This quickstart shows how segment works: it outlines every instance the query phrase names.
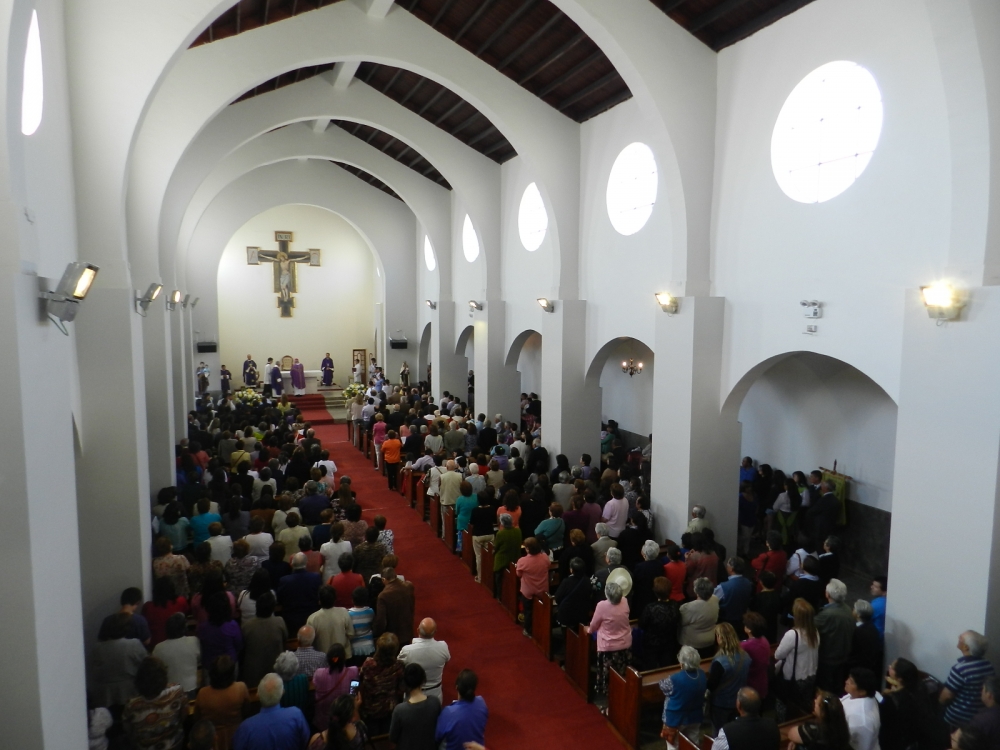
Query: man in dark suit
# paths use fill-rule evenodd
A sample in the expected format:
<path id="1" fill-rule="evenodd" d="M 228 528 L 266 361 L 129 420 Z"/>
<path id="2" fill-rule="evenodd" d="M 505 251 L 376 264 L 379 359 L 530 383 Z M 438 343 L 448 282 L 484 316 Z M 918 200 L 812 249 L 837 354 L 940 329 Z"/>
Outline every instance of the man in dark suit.
<path id="1" fill-rule="evenodd" d="M 807 521 L 812 532 L 812 537 L 817 548 L 821 549 L 825 541 L 833 532 L 840 518 L 840 501 L 834 493 L 834 487 L 831 481 L 825 480 L 821 484 L 821 495 L 818 501 L 812 504 L 807 511 Z"/>
<path id="2" fill-rule="evenodd" d="M 384 588 L 377 598 L 376 615 L 373 624 L 373 634 L 377 638 L 387 631 L 396 635 L 401 644 L 409 644 L 414 638 L 414 620 L 415 600 L 414 587 L 412 583 L 397 578 L 394 568 L 384 568 L 382 572 Z"/>
<path id="3" fill-rule="evenodd" d="M 311 614 L 319 609 L 318 592 L 322 583 L 321 574 L 306 572 L 307 558 L 304 553 L 300 552 L 293 555 L 291 559 L 292 573 L 281 578 L 277 587 L 277 599 L 283 608 L 281 613 L 290 633 L 297 633 Z"/>
<path id="4" fill-rule="evenodd" d="M 780 743 L 780 734 L 775 720 L 760 717 L 761 698 L 754 688 L 744 687 L 737 694 L 737 708 L 740 718 L 724 725 L 714 743 L 713 750 L 778 750 Z"/>

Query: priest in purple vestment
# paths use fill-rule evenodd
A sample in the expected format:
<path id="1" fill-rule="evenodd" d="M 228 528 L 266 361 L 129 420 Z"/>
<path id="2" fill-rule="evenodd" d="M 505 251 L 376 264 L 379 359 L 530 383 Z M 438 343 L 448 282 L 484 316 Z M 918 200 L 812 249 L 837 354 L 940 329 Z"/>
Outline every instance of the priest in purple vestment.
<path id="1" fill-rule="evenodd" d="M 272 395 L 276 397 L 282 395 L 283 383 L 280 365 L 276 364 L 271 368 L 270 375 L 270 380 Z"/>
<path id="2" fill-rule="evenodd" d="M 333 381 L 334 368 L 333 361 L 328 351 L 325 357 L 322 361 L 321 368 L 323 377 L 321 382 L 325 386 L 331 386 Z"/>
<path id="3" fill-rule="evenodd" d="M 295 358 L 291 370 L 291 378 L 294 391 L 294 395 L 299 396 L 305 395 L 305 376 L 304 365 L 301 364 L 298 358 Z"/>

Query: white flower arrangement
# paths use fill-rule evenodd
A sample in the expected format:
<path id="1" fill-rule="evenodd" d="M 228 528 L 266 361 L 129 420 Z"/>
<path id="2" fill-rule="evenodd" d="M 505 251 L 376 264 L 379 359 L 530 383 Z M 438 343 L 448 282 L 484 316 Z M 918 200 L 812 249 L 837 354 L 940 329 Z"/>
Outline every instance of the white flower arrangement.
<path id="1" fill-rule="evenodd" d="M 349 400 L 354 399 L 357 395 L 365 392 L 365 387 L 360 384 L 355 383 L 351 383 L 344 388 L 343 393 L 345 400 Z"/>
<path id="2" fill-rule="evenodd" d="M 234 398 L 242 403 L 250 405 L 259 405 L 262 401 L 262 396 L 255 389 L 247 387 L 234 392 Z"/>

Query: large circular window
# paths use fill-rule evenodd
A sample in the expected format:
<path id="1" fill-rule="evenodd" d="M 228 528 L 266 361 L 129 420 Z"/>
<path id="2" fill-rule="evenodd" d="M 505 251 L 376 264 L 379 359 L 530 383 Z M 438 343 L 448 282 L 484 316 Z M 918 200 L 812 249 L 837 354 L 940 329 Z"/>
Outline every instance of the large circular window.
<path id="1" fill-rule="evenodd" d="M 538 249 L 544 240 L 548 224 L 548 216 L 539 191 L 535 183 L 531 183 L 524 191 L 520 204 L 518 216 L 518 224 L 520 240 L 525 249 L 532 252 Z"/>
<path id="2" fill-rule="evenodd" d="M 30 23 L 24 60 L 22 88 L 21 131 L 25 135 L 32 135 L 37 129 L 41 123 L 43 110 L 43 97 L 44 93 L 42 59 L 37 11 L 33 11 Z"/>
<path id="3" fill-rule="evenodd" d="M 609 176 L 606 199 L 609 218 L 616 231 L 627 236 L 638 232 L 646 223 L 651 215 L 657 196 L 658 182 L 657 165 L 651 149 L 643 143 L 634 142 L 623 149 L 615 161 Z"/>
<path id="4" fill-rule="evenodd" d="M 436 267 L 436 261 L 434 251 L 428 236 L 425 235 L 424 246 L 424 260 L 428 271 L 434 271 Z"/>
<path id="5" fill-rule="evenodd" d="M 879 87 L 869 71 L 853 62 L 837 61 L 819 67 L 807 76 L 794 88 L 781 109 L 772 134 L 771 157 L 774 175 L 783 192 L 795 201 L 806 203 L 819 203 L 832 199 L 847 189 L 865 170 L 878 143 L 883 121 L 883 106 Z"/>
<path id="6" fill-rule="evenodd" d="M 480 251 L 479 241 L 472 223 L 470 217 L 466 215 L 464 221 L 462 237 L 464 256 L 469 263 L 473 262 L 478 258 Z"/>

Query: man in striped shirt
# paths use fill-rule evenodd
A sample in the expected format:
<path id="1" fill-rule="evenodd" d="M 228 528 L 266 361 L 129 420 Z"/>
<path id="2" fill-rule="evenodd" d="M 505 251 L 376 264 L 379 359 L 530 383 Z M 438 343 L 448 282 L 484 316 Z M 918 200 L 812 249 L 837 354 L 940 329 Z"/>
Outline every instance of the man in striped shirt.
<path id="1" fill-rule="evenodd" d="M 947 705 L 945 721 L 954 728 L 960 727 L 969 723 L 977 712 L 983 709 L 981 694 L 982 684 L 987 677 L 994 675 L 994 667 L 984 658 L 988 645 L 987 638 L 972 630 L 960 634 L 957 647 L 963 654 L 952 668 L 945 685 L 940 694 L 940 702 Z"/>

